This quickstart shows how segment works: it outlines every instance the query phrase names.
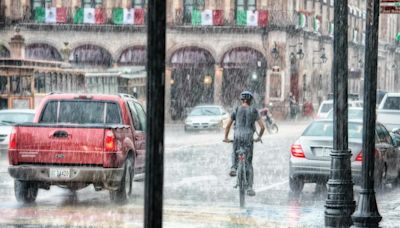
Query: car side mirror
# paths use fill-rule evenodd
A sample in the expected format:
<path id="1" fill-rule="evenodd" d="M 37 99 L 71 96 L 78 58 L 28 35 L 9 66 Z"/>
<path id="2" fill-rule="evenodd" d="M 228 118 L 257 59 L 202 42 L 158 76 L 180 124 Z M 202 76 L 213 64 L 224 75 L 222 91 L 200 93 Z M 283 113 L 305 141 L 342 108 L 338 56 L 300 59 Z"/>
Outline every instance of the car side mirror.
<path id="1" fill-rule="evenodd" d="M 394 134 L 400 135 L 400 129 L 398 128 L 394 128 L 394 130 L 393 128 L 391 132 Z"/>

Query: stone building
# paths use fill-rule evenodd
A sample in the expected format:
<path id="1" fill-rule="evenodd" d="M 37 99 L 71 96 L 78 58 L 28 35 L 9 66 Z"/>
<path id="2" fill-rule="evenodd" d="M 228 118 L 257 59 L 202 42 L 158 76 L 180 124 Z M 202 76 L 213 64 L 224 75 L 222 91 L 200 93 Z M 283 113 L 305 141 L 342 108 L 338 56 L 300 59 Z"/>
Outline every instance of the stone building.
<path id="1" fill-rule="evenodd" d="M 228 109 L 236 104 L 238 93 L 244 89 L 252 90 L 256 94 L 258 106 L 273 104 L 273 112 L 280 113 L 284 116 L 288 108 L 287 98 L 291 92 L 300 105 L 306 100 L 312 101 L 315 107 L 330 94 L 332 81 L 331 76 L 333 46 L 333 0 L 167 0 L 167 24 L 166 102 L 167 118 L 177 120 L 183 118 L 188 109 L 199 103 L 215 103 L 224 105 Z M 0 56 L 6 57 L 10 52 L 8 42 L 13 34 L 12 27 L 18 23 L 26 40 L 26 58 L 56 61 L 68 61 L 75 66 L 101 72 L 108 72 L 110 68 L 132 67 L 144 67 L 146 63 L 146 0 L 0 0 Z M 400 64 L 399 51 L 395 38 L 400 29 L 400 22 L 398 15 L 380 15 L 378 89 L 395 92 L 399 86 L 398 68 Z M 349 92 L 362 95 L 365 27 L 366 12 L 365 8 L 366 0 L 349 0 L 348 32 L 349 50 Z M 118 12 L 133 12 L 133 21 L 118 20 Z M 54 20 L 47 20 L 52 11 L 58 15 Z M 141 78 L 139 91 L 144 95 L 143 80 Z M 82 8 L 93 9 L 93 15 L 87 14 Z M 79 12 L 83 12 L 84 20 L 78 21 Z M 41 11 L 46 18 L 39 18 Z"/>

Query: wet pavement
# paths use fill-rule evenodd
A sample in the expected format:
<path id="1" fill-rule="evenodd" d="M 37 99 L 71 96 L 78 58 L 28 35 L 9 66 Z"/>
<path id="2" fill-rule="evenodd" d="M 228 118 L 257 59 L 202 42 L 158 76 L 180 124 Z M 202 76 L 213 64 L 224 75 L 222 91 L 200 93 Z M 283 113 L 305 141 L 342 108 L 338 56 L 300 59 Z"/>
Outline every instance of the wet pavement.
<path id="1" fill-rule="evenodd" d="M 324 205 L 326 197 L 326 189 L 318 187 L 313 184 L 306 185 L 302 194 L 297 196 L 292 195 L 289 191 L 288 182 L 288 151 L 289 147 L 306 126 L 306 122 L 292 123 L 284 122 L 279 124 L 280 132 L 274 135 L 266 134 L 263 138 L 264 144 L 255 144 L 254 160 L 256 197 L 251 198 L 247 197 L 246 208 L 240 210 L 238 190 L 233 188 L 236 179 L 228 176 L 231 145 L 222 143 L 223 132 L 205 132 L 185 134 L 180 125 L 168 126 L 166 133 L 165 174 L 164 201 L 164 227 L 271 227 L 323 227 L 324 221 Z M 0 227 L 17 227 L 21 226 L 34 227 L 143 227 L 143 200 L 144 182 L 134 182 L 134 195 L 125 205 L 118 205 L 110 203 L 107 191 L 95 192 L 91 186 L 75 193 L 53 186 L 50 191 L 40 190 L 36 203 L 28 205 L 17 203 L 14 197 L 13 182 L 6 172 L 6 164 L 3 160 L 0 166 Z M 400 189 L 393 189 L 389 185 L 383 193 L 377 194 L 378 207 L 383 219 L 380 227 L 400 227 Z M 355 200 L 357 200 L 359 187 L 355 187 Z"/>

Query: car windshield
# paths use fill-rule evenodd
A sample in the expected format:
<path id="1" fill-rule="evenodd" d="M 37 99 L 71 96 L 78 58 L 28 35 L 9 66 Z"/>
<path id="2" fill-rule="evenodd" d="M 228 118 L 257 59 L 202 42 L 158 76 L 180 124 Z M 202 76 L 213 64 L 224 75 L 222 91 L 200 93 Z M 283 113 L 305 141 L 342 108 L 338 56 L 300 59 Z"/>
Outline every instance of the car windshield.
<path id="1" fill-rule="evenodd" d="M 362 119 L 363 117 L 363 110 L 361 109 L 349 109 L 348 112 L 348 119 Z M 328 112 L 328 117 L 326 118 L 333 118 L 333 110 L 330 110 L 329 114 Z"/>
<path id="2" fill-rule="evenodd" d="M 15 112 L 11 113 L 4 113 L 0 114 L 0 124 L 7 125 L 19 123 L 28 122 L 32 122 L 34 117 L 34 114 L 32 113 L 18 113 Z"/>
<path id="3" fill-rule="evenodd" d="M 333 137 L 333 123 L 331 122 L 314 122 L 304 131 L 303 136 L 308 136 L 327 137 Z M 349 123 L 348 126 L 348 137 L 351 138 L 361 139 L 362 137 L 362 124 L 360 123 Z"/>
<path id="4" fill-rule="evenodd" d="M 385 109 L 394 110 L 400 110 L 400 97 L 387 97 L 387 99 L 386 100 L 383 108 Z"/>
<path id="5" fill-rule="evenodd" d="M 326 113 L 330 111 L 333 107 L 333 103 L 325 103 L 323 105 L 322 103 L 321 111 L 319 112 L 323 113 Z"/>
<path id="6" fill-rule="evenodd" d="M 189 115 L 190 116 L 211 116 L 220 115 L 220 111 L 219 108 L 215 107 L 197 107 L 196 109 L 195 107 Z"/>

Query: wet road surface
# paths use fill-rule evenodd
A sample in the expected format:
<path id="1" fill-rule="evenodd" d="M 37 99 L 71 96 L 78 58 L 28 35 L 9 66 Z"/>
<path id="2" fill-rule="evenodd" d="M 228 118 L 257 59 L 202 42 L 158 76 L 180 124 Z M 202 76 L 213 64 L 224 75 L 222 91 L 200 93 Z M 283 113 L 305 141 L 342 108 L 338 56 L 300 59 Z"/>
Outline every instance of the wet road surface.
<path id="1" fill-rule="evenodd" d="M 233 188 L 236 180 L 227 175 L 229 171 L 231 144 L 222 144 L 223 132 L 205 132 L 185 134 L 180 126 L 171 126 L 167 128 L 166 135 L 164 204 L 164 227 L 302 227 L 323 227 L 324 215 L 324 205 L 326 197 L 326 189 L 312 184 L 306 185 L 302 194 L 294 197 L 289 191 L 288 182 L 288 150 L 290 146 L 306 126 L 305 122 L 294 124 L 285 122 L 280 124 L 280 133 L 273 135 L 266 134 L 263 138 L 263 144 L 256 144 L 253 162 L 255 172 L 254 187 L 257 195 L 251 198 L 247 196 L 246 209 L 239 209 L 239 191 Z M 90 186 L 75 193 L 53 186 L 50 191 L 40 190 L 36 203 L 28 205 L 17 203 L 14 197 L 13 182 L 6 172 L 7 163 L 3 161 L 0 167 L 0 227 L 12 227 L 20 225 L 31 227 L 58 226 L 83 227 L 143 227 L 144 182 L 134 182 L 134 191 L 133 196 L 124 206 L 110 203 L 107 191 L 97 192 Z M 377 195 L 378 206 L 383 217 L 381 227 L 396 227 L 400 222 L 400 197 L 399 189 L 391 189 L 389 185 L 385 192 Z M 355 199 L 358 200 L 357 187 L 355 187 Z"/>

